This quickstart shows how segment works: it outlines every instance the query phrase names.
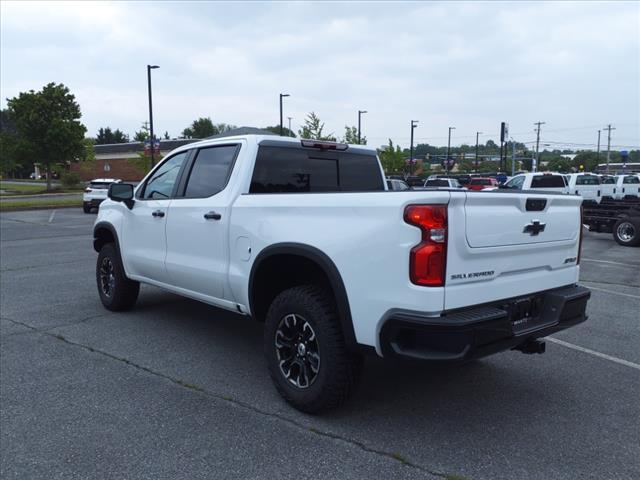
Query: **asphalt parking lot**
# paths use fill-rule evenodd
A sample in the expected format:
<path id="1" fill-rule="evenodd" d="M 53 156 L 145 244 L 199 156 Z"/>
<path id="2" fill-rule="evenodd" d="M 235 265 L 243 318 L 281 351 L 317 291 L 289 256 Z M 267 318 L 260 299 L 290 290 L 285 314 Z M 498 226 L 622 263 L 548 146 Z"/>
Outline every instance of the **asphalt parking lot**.
<path id="1" fill-rule="evenodd" d="M 640 249 L 619 247 L 608 234 L 585 234 L 581 279 L 592 291 L 588 322 L 554 336 L 543 356 L 508 352 L 455 368 L 438 368 L 368 359 L 364 378 L 356 395 L 340 410 L 315 418 L 290 409 L 280 398 L 269 380 L 261 348 L 261 324 L 151 287 L 143 287 L 136 310 L 115 314 L 102 309 L 95 287 L 91 227 L 96 215 L 86 215 L 77 209 L 1 213 L 0 270 L 0 476 L 4 479 L 173 478 L 301 478 L 638 479 L 640 470 Z"/>

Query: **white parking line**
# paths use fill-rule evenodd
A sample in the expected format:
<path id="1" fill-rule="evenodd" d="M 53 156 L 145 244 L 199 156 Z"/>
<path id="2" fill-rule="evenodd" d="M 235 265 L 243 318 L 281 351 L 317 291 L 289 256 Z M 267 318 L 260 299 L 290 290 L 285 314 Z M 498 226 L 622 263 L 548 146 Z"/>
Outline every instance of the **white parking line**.
<path id="1" fill-rule="evenodd" d="M 631 263 L 626 263 L 611 261 L 600 260 L 585 258 L 581 258 L 581 261 L 586 261 L 591 262 L 608 264 L 624 266 L 629 267 L 635 267 L 639 265 Z"/>
<path id="2" fill-rule="evenodd" d="M 597 287 L 592 286 L 588 286 L 589 289 L 619 295 L 636 299 L 640 299 L 640 296 L 621 292 L 614 291 Z M 582 283 L 590 283 L 592 282 L 584 281 Z"/>
<path id="3" fill-rule="evenodd" d="M 640 370 L 640 364 L 639 364 L 615 357 L 589 349 L 567 342 L 551 337 L 546 337 L 546 340 L 548 340 L 559 345 L 578 351 L 592 355 L 601 358 L 629 367 Z"/>
<path id="4" fill-rule="evenodd" d="M 57 210 L 53 210 L 50 215 L 49 220 L 48 218 L 48 223 L 51 223 L 53 221 L 56 211 Z"/>

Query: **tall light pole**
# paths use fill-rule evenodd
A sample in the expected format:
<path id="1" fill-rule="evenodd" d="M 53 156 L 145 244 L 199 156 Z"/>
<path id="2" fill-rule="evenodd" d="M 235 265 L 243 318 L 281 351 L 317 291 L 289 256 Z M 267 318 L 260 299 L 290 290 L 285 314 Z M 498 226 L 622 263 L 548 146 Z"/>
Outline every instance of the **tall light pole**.
<path id="1" fill-rule="evenodd" d="M 611 131 L 616 129 L 609 124 L 608 126 L 604 128 L 604 129 L 608 131 L 607 155 L 607 160 L 606 173 L 609 173 L 610 153 L 611 135 Z"/>
<path id="2" fill-rule="evenodd" d="M 361 115 L 369 112 L 365 111 L 358 110 L 358 144 L 361 144 Z"/>
<path id="3" fill-rule="evenodd" d="M 476 174 L 478 170 L 479 150 L 479 135 L 483 133 L 484 132 L 476 132 L 476 139 L 475 158 L 475 172 Z"/>
<path id="4" fill-rule="evenodd" d="M 534 173 L 537 171 L 537 167 L 539 158 L 539 149 L 540 133 L 541 125 L 545 124 L 547 122 L 541 122 L 539 121 L 533 124 L 537 125 L 536 132 L 537 132 L 536 147 L 536 152 L 535 161 L 534 161 L 532 166 L 532 170 Z"/>
<path id="5" fill-rule="evenodd" d="M 288 121 L 288 124 L 289 134 L 292 134 L 291 127 L 291 123 L 292 117 L 287 117 Z"/>
<path id="6" fill-rule="evenodd" d="M 155 65 L 147 65 L 148 89 L 149 114 L 150 132 L 151 156 L 151 167 L 155 166 L 154 165 L 154 149 L 155 149 L 153 121 L 152 100 L 151 77 L 151 70 L 159 68 L 159 66 Z"/>
<path id="7" fill-rule="evenodd" d="M 600 146 L 601 134 L 601 130 L 598 130 L 598 134 L 597 151 L 597 164 L 599 164 L 600 154 Z"/>
<path id="8" fill-rule="evenodd" d="M 409 169 L 410 175 L 414 174 L 413 173 L 413 150 L 414 134 L 414 130 L 417 126 L 418 120 L 411 120 L 411 126 L 410 147 Z"/>
<path id="9" fill-rule="evenodd" d="M 290 95 L 291 94 L 286 94 L 280 93 L 279 96 L 280 117 L 280 136 L 283 136 L 283 97 L 289 97 Z"/>
<path id="10" fill-rule="evenodd" d="M 448 175 L 449 169 L 449 161 L 450 149 L 451 131 L 457 127 L 449 127 L 448 132 L 448 142 L 446 155 L 445 164 L 446 172 Z"/>

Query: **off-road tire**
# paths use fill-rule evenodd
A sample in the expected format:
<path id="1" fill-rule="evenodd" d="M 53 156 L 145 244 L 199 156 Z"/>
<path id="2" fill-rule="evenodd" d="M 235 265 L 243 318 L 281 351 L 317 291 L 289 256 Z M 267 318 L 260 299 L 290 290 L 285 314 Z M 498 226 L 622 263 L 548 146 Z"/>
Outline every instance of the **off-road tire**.
<path id="1" fill-rule="evenodd" d="M 270 375 L 280 395 L 295 408 L 306 413 L 318 413 L 338 407 L 353 393 L 362 373 L 363 363 L 362 356 L 347 349 L 333 298 L 324 290 L 314 285 L 292 287 L 280 293 L 271 304 L 266 315 L 264 337 L 264 348 Z M 288 379 L 280 366 L 276 344 L 276 334 L 286 316 L 297 315 L 309 324 L 317 339 L 317 352 L 319 356 L 319 368 L 314 380 L 305 388 L 301 388 Z"/>
<path id="2" fill-rule="evenodd" d="M 112 311 L 121 311 L 128 310 L 134 307 L 139 293 L 140 283 L 126 278 L 119 253 L 114 243 L 108 243 L 101 247 L 96 264 L 96 276 L 97 286 L 100 298 L 105 308 Z M 105 271 L 107 274 L 105 278 Z"/>
<path id="3" fill-rule="evenodd" d="M 613 228 L 613 237 L 617 243 L 623 246 L 636 246 L 640 245 L 640 217 L 623 217 L 616 222 Z M 627 237 L 621 233 L 626 231 Z M 628 236 L 630 232 L 631 237 Z"/>

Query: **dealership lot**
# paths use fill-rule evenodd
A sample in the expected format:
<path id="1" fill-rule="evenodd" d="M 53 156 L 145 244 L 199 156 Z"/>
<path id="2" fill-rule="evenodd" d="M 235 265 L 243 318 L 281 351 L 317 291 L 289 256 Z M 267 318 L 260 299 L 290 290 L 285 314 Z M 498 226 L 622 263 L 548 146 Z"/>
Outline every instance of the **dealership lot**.
<path id="1" fill-rule="evenodd" d="M 1 213 L 0 423 L 1 439 L 0 477 L 5 478 L 336 478 L 555 478 L 640 478 L 640 401 L 640 250 L 618 246 L 608 234 L 585 234 L 581 279 L 592 291 L 588 322 L 554 336 L 543 356 L 507 352 L 460 367 L 438 368 L 368 358 L 364 378 L 356 395 L 341 410 L 317 417 L 306 416 L 285 405 L 271 384 L 262 355 L 261 324 L 148 286 L 143 287 L 136 310 L 115 314 L 102 309 L 95 287 L 91 225 L 96 216 L 83 214 L 79 208 Z"/>

